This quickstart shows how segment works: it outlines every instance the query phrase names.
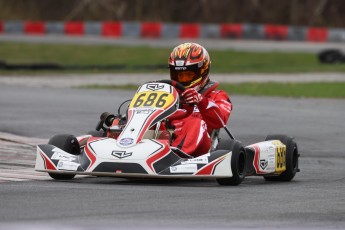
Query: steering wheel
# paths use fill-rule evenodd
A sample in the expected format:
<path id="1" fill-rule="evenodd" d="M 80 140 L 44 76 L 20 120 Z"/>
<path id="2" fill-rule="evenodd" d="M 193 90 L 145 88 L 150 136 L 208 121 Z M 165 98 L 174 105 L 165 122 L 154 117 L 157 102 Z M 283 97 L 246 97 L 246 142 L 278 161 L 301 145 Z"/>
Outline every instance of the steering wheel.
<path id="1" fill-rule="evenodd" d="M 194 109 L 194 105 L 190 105 L 185 109 L 180 109 L 176 110 L 176 112 L 167 118 L 171 121 L 174 120 L 182 119 L 185 118 L 189 116 L 193 113 Z M 155 80 L 157 81 L 152 81 L 152 83 L 156 82 L 165 83 L 170 85 L 178 89 L 179 94 L 183 93 L 186 89 L 182 84 L 176 81 L 172 80 Z"/>
<path id="2" fill-rule="evenodd" d="M 169 121 L 180 119 L 182 119 L 191 115 L 194 110 L 194 106 L 188 106 L 187 109 L 179 109 L 167 119 L 171 120 Z M 106 127 L 104 127 L 104 124 L 110 125 L 115 116 L 107 112 L 104 112 L 101 116 L 99 121 L 96 127 L 97 132 L 101 129 L 105 131 L 106 131 Z M 156 81 L 151 81 L 146 83 L 158 83 L 156 82 L 164 83 L 168 84 L 178 89 L 179 94 L 183 93 L 186 89 L 182 84 L 176 81 L 172 80 L 154 80 Z M 131 101 L 132 100 L 127 100 L 121 104 L 118 110 L 118 114 L 121 114 L 121 107 L 125 104 Z"/>
<path id="3" fill-rule="evenodd" d="M 176 81 L 172 80 L 155 80 L 157 81 L 152 81 L 152 83 L 156 82 L 165 83 L 170 85 L 174 87 L 180 91 L 182 93 L 187 89 L 180 83 Z"/>

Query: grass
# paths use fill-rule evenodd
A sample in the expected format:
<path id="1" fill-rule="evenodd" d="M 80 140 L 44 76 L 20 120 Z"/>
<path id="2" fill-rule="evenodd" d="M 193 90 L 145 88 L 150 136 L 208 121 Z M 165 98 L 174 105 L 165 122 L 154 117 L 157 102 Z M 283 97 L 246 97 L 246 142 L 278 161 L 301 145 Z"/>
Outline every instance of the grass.
<path id="1" fill-rule="evenodd" d="M 71 66 L 76 65 L 121 65 L 125 67 L 115 70 L 101 70 L 96 68 L 84 70 L 67 69 L 69 70 L 42 71 L 24 70 L 20 71 L 0 70 L 0 74 L 30 74 L 41 73 L 45 74 L 50 73 L 88 73 L 111 72 L 123 72 L 127 73 L 144 72 L 150 73 L 159 72 L 168 74 L 167 65 L 167 60 L 171 50 L 166 48 L 134 47 L 128 47 L 105 45 L 97 45 L 93 46 L 83 45 L 55 44 L 39 44 L 8 42 L 0 42 L 0 65 L 2 60 L 10 64 L 47 63 L 54 63 Z M 209 50 L 212 61 L 212 73 L 291 73 L 314 72 L 345 72 L 345 64 L 332 65 L 320 64 L 315 54 L 305 53 L 261 52 L 244 52 L 229 50 Z M 339 83 L 252 83 L 230 84 L 222 84 L 221 88 L 225 90 L 231 95 L 255 95 L 297 97 L 334 98 L 345 98 L 345 82 Z M 88 88 L 129 89 L 136 89 L 136 86 L 101 86 L 93 85 Z M 156 69 L 155 66 L 162 66 Z"/>
<path id="2" fill-rule="evenodd" d="M 91 46 L 85 45 L 55 44 L 40 44 L 18 43 L 4 42 L 6 43 L 0 43 L 0 60 L 6 61 L 6 63 L 11 64 L 45 63 L 56 63 L 62 65 L 74 66 L 77 65 L 83 66 L 88 65 L 122 65 L 127 67 L 125 68 L 120 68 L 120 72 L 148 72 L 157 71 L 157 69 L 151 68 L 144 69 L 140 67 L 147 65 L 153 66 L 158 65 L 164 65 L 167 67 L 166 61 L 169 54 L 169 49 L 154 49 L 147 47 L 126 47 L 102 45 Z M 62 72 L 114 72 L 114 70 L 99 70 L 95 69 L 77 71 L 72 69 Z M 43 71 L 46 73 L 51 71 Z M 28 71 L 32 73 L 34 71 Z"/>
<path id="3" fill-rule="evenodd" d="M 127 47 L 107 45 L 96 45 L 92 46 L 84 45 L 58 44 L 14 43 L 16 42 L 0 42 L 0 59 L 10 64 L 29 63 L 55 63 L 63 65 L 122 65 L 126 66 L 117 70 L 100 70 L 96 68 L 89 70 L 84 70 L 44 71 L 44 73 L 55 72 L 60 72 L 64 73 L 69 72 L 139 72 L 161 72 L 167 73 L 167 60 L 172 48 L 170 49 L 164 48 L 136 47 Z M 261 52 L 245 52 L 229 50 L 209 50 L 212 61 L 212 73 L 290 73 L 313 72 L 345 72 L 345 64 L 329 65 L 319 63 L 315 54 L 307 53 Z M 13 72 L 8 70 L 1 70 L 0 74 L 7 74 Z M 27 73 L 35 73 L 39 71 L 31 71 L 25 70 L 18 72 Z M 158 65 L 161 68 L 154 68 Z"/>
<path id="4" fill-rule="evenodd" d="M 263 96 L 272 96 L 304 98 L 345 98 L 345 82 L 324 82 L 302 83 L 273 83 L 251 83 L 229 84 L 223 84 L 219 87 L 227 92 L 231 95 L 240 95 Z"/>
<path id="5" fill-rule="evenodd" d="M 326 82 L 317 82 L 313 83 L 250 83 L 228 84 L 221 84 L 219 88 L 225 90 L 230 95 L 240 95 L 263 96 L 293 97 L 296 98 L 345 98 L 345 82 L 338 82 L 334 83 Z M 138 88 L 138 86 L 132 85 L 125 85 L 121 86 L 115 85 L 90 85 L 83 88 L 102 89 L 111 89 L 116 90 L 120 89 L 127 90 L 134 90 Z"/>

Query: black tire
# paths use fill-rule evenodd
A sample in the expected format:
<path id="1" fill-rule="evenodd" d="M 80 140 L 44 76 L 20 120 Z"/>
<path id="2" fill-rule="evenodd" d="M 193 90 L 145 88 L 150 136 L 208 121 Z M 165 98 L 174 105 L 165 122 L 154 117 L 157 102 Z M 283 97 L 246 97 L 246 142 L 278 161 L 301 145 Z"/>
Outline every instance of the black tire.
<path id="1" fill-rule="evenodd" d="M 86 134 L 89 134 L 93 136 L 94 137 L 104 137 L 105 136 L 105 132 L 102 130 L 96 131 L 98 130 L 91 130 Z"/>
<path id="2" fill-rule="evenodd" d="M 221 185 L 228 186 L 235 186 L 241 184 L 245 177 L 246 169 L 246 153 L 242 143 L 236 140 L 224 140 L 219 143 L 217 147 L 217 150 L 223 150 L 232 151 L 231 162 L 231 168 L 233 176 L 228 178 L 219 178 L 215 180 Z"/>
<path id="3" fill-rule="evenodd" d="M 221 137 L 223 138 L 220 138 L 219 142 L 216 148 L 216 150 L 230 150 L 232 149 L 234 144 L 234 140 L 227 138 L 229 137 L 225 138 Z"/>
<path id="4" fill-rule="evenodd" d="M 286 144 L 286 171 L 285 171 L 278 176 L 264 176 L 265 180 L 270 181 L 291 181 L 299 170 L 298 167 L 299 154 L 297 145 L 295 141 L 294 141 L 292 137 L 284 135 L 268 135 L 265 140 L 265 141 L 272 140 L 280 140 L 285 146 Z"/>
<path id="5" fill-rule="evenodd" d="M 71 154 L 75 155 L 79 155 L 80 153 L 80 146 L 78 141 L 75 136 L 67 134 L 63 134 L 59 135 L 56 135 L 51 138 L 48 143 L 49 144 L 53 145 Z M 65 174 L 53 173 L 49 173 L 50 177 L 57 180 L 69 180 L 74 178 L 76 174 Z"/>
<path id="6" fill-rule="evenodd" d="M 322 51 L 318 54 L 318 58 L 321 63 L 334 64 L 344 62 L 344 56 L 340 50 L 334 49 L 327 49 Z"/>

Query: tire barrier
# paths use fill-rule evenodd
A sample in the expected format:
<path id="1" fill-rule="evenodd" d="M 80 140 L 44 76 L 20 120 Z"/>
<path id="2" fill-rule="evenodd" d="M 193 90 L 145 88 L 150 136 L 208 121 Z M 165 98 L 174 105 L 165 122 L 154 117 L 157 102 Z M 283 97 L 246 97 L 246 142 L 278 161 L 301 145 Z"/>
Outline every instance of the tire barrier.
<path id="1" fill-rule="evenodd" d="M 268 24 L 254 24 L 244 23 L 240 24 L 230 23 L 213 24 L 191 23 L 173 23 L 151 22 L 132 22 L 124 21 L 120 22 L 104 21 L 87 21 L 83 22 L 73 21 L 64 22 L 50 21 L 45 22 L 41 21 L 31 22 L 33 21 L 0 21 L 0 34 L 48 35 L 55 35 L 85 36 L 92 35 L 116 38 L 148 38 L 165 39 L 169 38 L 174 39 L 183 39 L 190 38 L 197 39 L 201 38 L 242 39 L 256 39 L 277 40 L 282 41 L 286 40 L 299 41 L 324 42 L 345 42 L 345 29 L 295 26 L 291 26 Z"/>
<path id="2" fill-rule="evenodd" d="M 130 66 L 122 64 L 104 65 L 64 65 L 53 63 L 42 63 L 20 64 L 9 64 L 2 60 L 0 60 L 0 70 L 124 70 L 128 69 L 143 70 L 150 70 L 167 69 L 167 65 L 161 64 L 160 66 L 159 64 L 155 65 L 138 65 Z"/>
<path id="3" fill-rule="evenodd" d="M 327 49 L 318 53 L 318 58 L 320 63 L 332 64 L 343 63 L 345 62 L 345 56 L 340 50 L 334 49 Z"/>

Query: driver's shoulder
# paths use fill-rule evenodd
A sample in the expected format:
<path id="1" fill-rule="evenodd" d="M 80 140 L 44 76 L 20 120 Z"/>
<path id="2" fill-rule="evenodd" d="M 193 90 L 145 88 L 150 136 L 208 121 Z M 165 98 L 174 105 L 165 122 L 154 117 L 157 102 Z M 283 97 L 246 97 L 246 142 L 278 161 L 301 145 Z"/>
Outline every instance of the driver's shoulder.
<path id="1" fill-rule="evenodd" d="M 219 91 L 215 89 L 219 86 L 219 83 L 214 81 L 212 81 L 210 80 L 200 91 L 199 89 L 199 93 L 203 95 L 203 96 L 207 96 L 213 92 L 214 91 Z"/>
<path id="2" fill-rule="evenodd" d="M 214 82 L 210 81 L 200 92 L 204 97 L 209 98 L 214 100 L 218 98 L 224 99 L 228 99 L 229 97 L 228 93 L 226 91 L 216 88 L 220 85 L 219 84 L 218 82 Z"/>

